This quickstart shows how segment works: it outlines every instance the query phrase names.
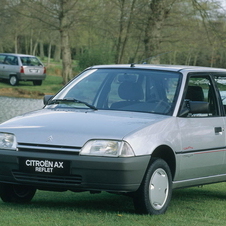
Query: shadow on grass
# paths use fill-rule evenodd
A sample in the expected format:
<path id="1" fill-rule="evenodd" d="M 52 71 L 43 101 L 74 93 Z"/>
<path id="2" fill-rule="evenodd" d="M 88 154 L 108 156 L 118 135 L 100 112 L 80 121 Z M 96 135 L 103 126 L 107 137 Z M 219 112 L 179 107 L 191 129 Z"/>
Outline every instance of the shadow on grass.
<path id="1" fill-rule="evenodd" d="M 80 213 L 85 212 L 96 214 L 100 213 L 119 214 L 135 214 L 132 198 L 126 196 L 113 194 L 105 192 L 98 194 L 91 194 L 88 192 L 76 193 L 68 191 L 66 192 L 56 192 L 38 191 L 30 204 L 24 204 L 6 203 L 0 202 L 1 206 L 9 207 L 11 209 L 20 209 L 20 211 L 26 210 L 39 211 L 37 210 L 46 211 L 75 211 Z M 226 193 L 225 191 L 226 185 L 223 183 L 216 185 L 210 185 L 202 187 L 198 187 L 174 190 L 172 198 L 169 209 L 173 212 L 178 210 L 178 207 L 182 214 L 189 209 L 195 211 L 199 210 L 202 211 L 202 207 L 196 205 L 205 205 L 210 207 L 208 208 L 215 208 L 211 205 L 214 204 L 218 205 L 226 200 Z"/>
<path id="2" fill-rule="evenodd" d="M 26 204 L 4 203 L 0 203 L 0 205 L 6 205 L 11 207 L 9 208 L 13 208 L 28 209 L 41 209 L 44 211 L 46 209 L 54 211 L 61 211 L 65 210 L 70 211 L 84 212 L 84 211 L 92 213 L 92 212 L 96 212 L 121 213 L 129 213 L 134 214 L 135 212 L 133 205 L 133 201 L 132 198 L 123 195 L 119 195 L 103 192 L 99 194 L 91 194 L 88 192 L 77 193 L 69 192 L 54 192 L 38 191 L 33 199 L 30 203 Z"/>
<path id="3" fill-rule="evenodd" d="M 17 85 L 13 86 L 10 85 L 9 80 L 5 79 L 0 79 L 0 83 L 1 83 L 9 87 L 19 87 L 28 86 L 32 86 L 33 88 L 33 82 L 31 81 L 25 82 L 27 81 L 19 81 L 19 83 Z"/>
<path id="4" fill-rule="evenodd" d="M 225 183 L 219 183 L 221 184 L 213 185 L 209 185 L 197 187 L 182 189 L 174 190 L 173 193 L 172 199 L 176 200 L 175 201 L 179 200 L 188 201 L 200 200 L 207 200 L 205 201 L 212 200 L 226 200 L 226 194 L 225 190 L 226 186 Z"/>

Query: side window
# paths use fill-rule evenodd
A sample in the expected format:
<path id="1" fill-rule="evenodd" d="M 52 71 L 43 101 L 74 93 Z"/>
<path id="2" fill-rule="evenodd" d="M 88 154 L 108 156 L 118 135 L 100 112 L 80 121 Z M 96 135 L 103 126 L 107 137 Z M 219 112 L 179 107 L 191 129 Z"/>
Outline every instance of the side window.
<path id="1" fill-rule="evenodd" d="M 5 55 L 0 55 L 0 64 L 3 64 L 5 59 Z"/>
<path id="2" fill-rule="evenodd" d="M 18 61 L 17 57 L 11 56 L 6 56 L 4 60 L 4 64 L 13 65 L 18 65 Z"/>
<path id="3" fill-rule="evenodd" d="M 200 76 L 202 77 L 194 76 L 190 76 L 186 90 L 186 92 L 184 102 L 184 108 L 185 106 L 191 111 L 185 116 L 190 117 L 208 117 L 219 116 L 219 111 L 216 99 L 216 96 L 215 91 L 213 85 L 209 76 Z"/>
<path id="4" fill-rule="evenodd" d="M 8 65 L 12 65 L 12 61 L 11 57 L 7 56 L 5 59 L 5 62 L 4 63 Z"/>
<path id="5" fill-rule="evenodd" d="M 226 112 L 226 75 L 224 76 L 220 75 L 222 76 L 217 76 L 213 77 L 215 78 L 216 85 L 218 89 L 220 95 L 220 99 L 221 98 L 224 109 L 225 114 Z"/>

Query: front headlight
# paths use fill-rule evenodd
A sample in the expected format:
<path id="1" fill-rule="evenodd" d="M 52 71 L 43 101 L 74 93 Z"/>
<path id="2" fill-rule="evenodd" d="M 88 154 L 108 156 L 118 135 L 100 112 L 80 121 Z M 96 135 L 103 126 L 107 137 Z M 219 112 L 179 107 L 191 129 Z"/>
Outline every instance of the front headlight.
<path id="1" fill-rule="evenodd" d="M 80 155 L 103 156 L 110 157 L 129 157 L 134 156 L 134 153 L 132 149 L 129 144 L 124 141 L 104 140 L 90 140 L 92 141 L 88 141 L 83 147 L 80 152 Z"/>
<path id="2" fill-rule="evenodd" d="M 6 133 L 0 133 L 0 149 L 7 149 L 16 150 L 17 145 L 16 138 L 14 134 Z"/>

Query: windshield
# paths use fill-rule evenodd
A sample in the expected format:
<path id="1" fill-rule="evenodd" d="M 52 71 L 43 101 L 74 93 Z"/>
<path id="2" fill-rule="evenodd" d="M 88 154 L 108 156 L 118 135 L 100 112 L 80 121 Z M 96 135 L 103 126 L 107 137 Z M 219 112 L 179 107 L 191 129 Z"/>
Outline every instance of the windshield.
<path id="1" fill-rule="evenodd" d="M 126 69 L 91 69 L 84 72 L 70 83 L 59 93 L 52 100 L 65 100 L 72 99 L 80 101 L 56 101 L 54 105 L 48 106 L 52 108 L 55 107 L 59 108 L 64 107 L 90 108 L 88 105 L 92 106 L 99 110 L 114 110 L 125 111 L 148 112 L 162 114 L 171 114 L 173 109 L 179 84 L 180 73 L 164 71 L 160 71 L 147 69 L 137 69 L 130 68 Z M 86 103 L 88 104 L 81 104 Z"/>

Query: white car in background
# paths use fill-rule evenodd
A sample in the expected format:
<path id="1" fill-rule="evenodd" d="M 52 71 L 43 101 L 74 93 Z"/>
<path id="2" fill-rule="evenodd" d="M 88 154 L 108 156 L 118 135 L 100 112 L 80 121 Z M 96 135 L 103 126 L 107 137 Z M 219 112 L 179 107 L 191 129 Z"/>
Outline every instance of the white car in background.
<path id="1" fill-rule="evenodd" d="M 75 78 L 54 96 L 45 96 L 43 109 L 22 115 L 0 124 L 0 197 L 5 202 L 26 202 L 31 201 L 37 189 L 52 191 L 63 191 L 70 190 L 75 192 L 88 191 L 92 193 L 104 191 L 129 195 L 133 198 L 135 208 L 137 212 L 149 214 L 163 214 L 169 206 L 173 189 L 226 181 L 226 103 L 221 100 L 225 98 L 226 84 L 226 70 L 202 67 L 147 65 L 133 64 L 129 65 L 110 65 L 94 66 L 87 69 Z"/>
<path id="2" fill-rule="evenodd" d="M 30 55 L 19 54 L 7 53 L 1 53 L 0 56 L 0 78 L 8 80 L 11 85 L 13 86 L 17 85 L 20 81 L 32 81 L 34 85 L 41 85 L 46 76 L 46 69 L 43 64 L 37 57 Z"/>

